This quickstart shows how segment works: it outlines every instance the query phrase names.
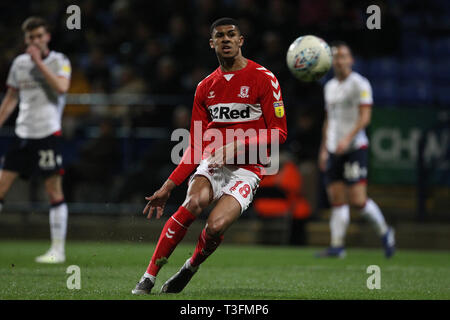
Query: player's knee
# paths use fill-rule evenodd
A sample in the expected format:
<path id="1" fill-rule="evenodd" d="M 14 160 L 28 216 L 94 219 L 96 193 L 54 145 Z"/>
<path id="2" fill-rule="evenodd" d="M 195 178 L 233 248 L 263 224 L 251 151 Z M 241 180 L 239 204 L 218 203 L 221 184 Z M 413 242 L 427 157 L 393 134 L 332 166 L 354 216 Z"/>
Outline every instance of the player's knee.
<path id="1" fill-rule="evenodd" d="M 332 197 L 329 199 L 330 205 L 334 207 L 338 207 L 343 205 L 348 204 L 347 199 L 344 197 Z"/>
<path id="2" fill-rule="evenodd" d="M 3 199 L 5 196 L 8 190 L 8 186 L 7 188 L 6 184 L 0 184 L 0 199 Z"/>
<path id="3" fill-rule="evenodd" d="M 346 199 L 345 195 L 338 192 L 334 192 L 329 194 L 329 199 L 330 203 L 334 206 L 342 205 L 346 203 L 347 203 L 347 199 Z"/>
<path id="4" fill-rule="evenodd" d="M 225 231 L 227 227 L 227 225 L 225 219 L 216 219 L 212 221 L 208 221 L 207 227 L 206 228 L 206 232 L 209 236 L 214 237 L 220 237 Z"/>
<path id="5" fill-rule="evenodd" d="M 197 216 L 207 207 L 208 203 L 200 197 L 195 195 L 191 196 L 188 196 L 184 203 L 183 202 L 183 206 L 193 214 Z"/>
<path id="6" fill-rule="evenodd" d="M 16 178 L 16 175 L 9 174 L 5 174 L 5 172 L 4 171 L 0 171 L 0 199 L 3 199 L 9 190 L 12 185 L 12 184 Z"/>
<path id="7" fill-rule="evenodd" d="M 332 209 L 333 208 L 338 208 L 343 206 L 348 205 L 348 203 L 343 201 L 341 202 L 337 202 L 338 201 L 334 202 L 331 202 L 330 204 Z"/>
<path id="8" fill-rule="evenodd" d="M 63 200 L 64 196 L 61 188 L 60 188 L 56 185 L 50 183 L 46 183 L 45 188 L 47 194 L 50 201 L 50 202 L 54 202 Z"/>
<path id="9" fill-rule="evenodd" d="M 47 190 L 47 194 L 50 202 L 58 202 L 64 200 L 64 196 L 62 192 L 53 190 Z"/>
<path id="10" fill-rule="evenodd" d="M 223 226 L 217 223 L 213 223 L 215 224 L 208 224 L 208 226 L 206 228 L 206 233 L 211 237 L 219 237 L 223 232 Z"/>
<path id="11" fill-rule="evenodd" d="M 363 198 L 350 198 L 350 203 L 351 207 L 352 207 L 359 210 L 363 209 L 365 206 L 367 199 Z"/>

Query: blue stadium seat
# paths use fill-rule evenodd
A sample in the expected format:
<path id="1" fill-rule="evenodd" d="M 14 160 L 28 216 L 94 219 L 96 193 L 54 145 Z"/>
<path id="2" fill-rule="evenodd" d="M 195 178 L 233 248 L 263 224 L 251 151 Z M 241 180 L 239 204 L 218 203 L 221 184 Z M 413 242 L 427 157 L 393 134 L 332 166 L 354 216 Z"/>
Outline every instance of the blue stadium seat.
<path id="1" fill-rule="evenodd" d="M 420 80 L 430 80 L 432 73 L 432 66 L 429 60 L 425 58 L 413 58 L 402 61 L 400 65 L 400 74 L 401 78 L 405 79 Z"/>
<path id="2" fill-rule="evenodd" d="M 404 82 L 400 85 L 399 92 L 399 101 L 401 105 L 408 106 L 426 106 L 430 104 L 432 100 L 432 85 L 431 81 L 421 80 L 414 81 L 409 80 Z"/>
<path id="3" fill-rule="evenodd" d="M 450 54 L 450 37 L 443 37 L 434 41 L 433 40 L 432 46 L 433 54 L 434 58 L 438 59 L 442 59 L 442 57 L 448 57 Z"/>
<path id="4" fill-rule="evenodd" d="M 450 59 L 439 59 L 441 60 L 436 60 L 436 63 L 432 63 L 432 69 L 431 67 L 432 72 L 432 76 L 433 80 L 442 82 L 446 82 L 450 81 Z"/>
<path id="5" fill-rule="evenodd" d="M 398 92 L 398 84 L 396 80 L 387 78 L 385 79 L 378 79 L 371 81 L 373 93 L 374 101 L 374 105 L 379 106 L 395 106 L 398 100 L 399 93 Z"/>
<path id="6" fill-rule="evenodd" d="M 410 14 L 405 14 L 401 16 L 400 20 L 401 26 L 403 29 L 410 30 L 417 30 L 421 28 L 423 24 L 423 20 L 421 15 L 414 13 L 408 13 Z"/>
<path id="7" fill-rule="evenodd" d="M 430 56 L 432 52 L 432 44 L 429 38 L 418 33 L 414 32 L 405 32 L 402 36 L 402 52 L 404 56 L 409 57 L 419 57 L 424 58 Z"/>
<path id="8" fill-rule="evenodd" d="M 367 77 L 372 79 L 377 78 L 385 79 L 388 78 L 393 78 L 397 77 L 399 65 L 397 59 L 390 57 L 384 58 L 371 59 L 368 63 L 367 73 Z"/>
<path id="9" fill-rule="evenodd" d="M 353 69 L 357 72 L 364 76 L 367 74 L 367 70 L 368 68 L 367 64 L 365 60 L 359 57 L 355 56 L 354 61 Z"/>
<path id="10" fill-rule="evenodd" d="M 439 85 L 434 87 L 434 95 L 439 105 L 444 105 L 448 107 L 450 106 L 450 95 L 448 87 L 448 85 Z"/>

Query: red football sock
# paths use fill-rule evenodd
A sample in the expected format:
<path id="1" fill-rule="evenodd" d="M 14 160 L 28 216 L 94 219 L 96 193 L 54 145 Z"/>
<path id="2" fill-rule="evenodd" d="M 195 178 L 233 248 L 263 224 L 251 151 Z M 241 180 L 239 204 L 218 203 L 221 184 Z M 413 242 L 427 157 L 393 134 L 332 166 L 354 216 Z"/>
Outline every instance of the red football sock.
<path id="1" fill-rule="evenodd" d="M 168 219 L 162 231 L 154 253 L 147 269 L 147 273 L 151 275 L 156 276 L 160 269 L 167 261 L 167 260 L 177 245 L 183 238 L 189 226 L 197 217 L 182 206 L 180 206 L 178 210 Z"/>
<path id="2" fill-rule="evenodd" d="M 212 254 L 215 251 L 222 241 L 224 237 L 223 234 L 217 237 L 213 237 L 207 234 L 204 228 L 201 234 L 200 234 L 198 242 L 195 250 L 193 255 L 190 260 L 191 266 L 197 266 L 206 260 L 208 256 Z"/>

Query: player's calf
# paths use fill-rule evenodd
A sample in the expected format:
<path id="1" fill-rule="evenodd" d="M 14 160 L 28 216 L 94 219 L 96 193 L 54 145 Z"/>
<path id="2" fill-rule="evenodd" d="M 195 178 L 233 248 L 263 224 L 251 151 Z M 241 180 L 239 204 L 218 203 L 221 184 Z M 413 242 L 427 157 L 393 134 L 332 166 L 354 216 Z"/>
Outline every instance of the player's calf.
<path id="1" fill-rule="evenodd" d="M 0 199 L 3 201 L 7 193 L 18 176 L 19 175 L 15 172 L 7 170 L 0 170 Z"/>
<path id="2" fill-rule="evenodd" d="M 64 199 L 64 195 L 62 189 L 62 179 L 60 175 L 54 174 L 45 179 L 45 184 L 44 182 L 46 192 L 51 203 L 61 202 Z"/>
<path id="3" fill-rule="evenodd" d="M 219 234 L 211 235 L 207 232 L 207 228 L 205 228 L 200 235 L 198 241 L 196 248 L 193 255 L 190 260 L 191 265 L 195 267 L 200 265 L 202 263 L 216 250 L 223 240 L 224 236 Z"/>
<path id="4" fill-rule="evenodd" d="M 167 260 L 180 241 L 184 238 L 188 228 L 196 218 L 191 212 L 181 205 L 178 210 L 168 219 L 162 231 L 154 253 L 146 272 L 155 277 L 161 268 L 167 261 Z"/>
<path id="5" fill-rule="evenodd" d="M 178 210 L 170 217 L 164 226 L 159 239 L 154 253 L 145 273 L 132 291 L 133 294 L 149 294 L 154 285 L 158 273 L 178 244 L 184 237 L 190 224 L 196 219 L 196 216 L 194 215 L 181 205 Z"/>
<path id="6" fill-rule="evenodd" d="M 223 235 L 218 234 L 212 235 L 206 231 L 208 227 L 203 229 L 203 230 L 199 237 L 195 251 L 192 257 L 187 260 L 180 270 L 163 285 L 161 289 L 161 293 L 178 293 L 182 291 L 190 281 L 193 276 L 198 270 L 200 264 L 206 260 L 219 246 L 223 239 Z"/>

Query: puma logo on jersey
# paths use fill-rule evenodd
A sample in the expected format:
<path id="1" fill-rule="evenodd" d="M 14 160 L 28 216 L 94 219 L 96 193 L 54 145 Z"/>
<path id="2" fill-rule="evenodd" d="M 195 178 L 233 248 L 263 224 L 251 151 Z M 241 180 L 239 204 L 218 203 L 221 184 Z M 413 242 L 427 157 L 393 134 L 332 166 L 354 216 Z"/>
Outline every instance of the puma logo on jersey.
<path id="1" fill-rule="evenodd" d="M 213 120 L 236 119 L 246 119 L 250 118 L 250 107 L 248 106 L 244 109 L 239 110 L 235 109 L 232 110 L 231 107 L 218 105 L 219 106 L 210 107 L 209 112 L 210 110 L 211 119 Z"/>

